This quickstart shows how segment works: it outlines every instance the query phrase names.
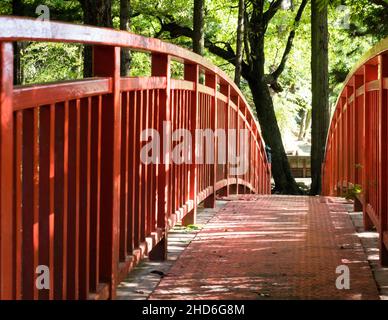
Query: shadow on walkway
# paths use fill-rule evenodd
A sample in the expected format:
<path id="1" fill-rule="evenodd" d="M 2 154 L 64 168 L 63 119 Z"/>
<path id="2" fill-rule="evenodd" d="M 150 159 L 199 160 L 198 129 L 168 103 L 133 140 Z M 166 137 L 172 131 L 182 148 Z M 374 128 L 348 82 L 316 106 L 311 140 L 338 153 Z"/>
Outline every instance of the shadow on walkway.
<path id="1" fill-rule="evenodd" d="M 341 200 L 316 197 L 258 196 L 241 196 L 233 201 L 228 202 L 195 237 L 162 279 L 149 298 L 154 299 L 295 299 L 378 299 L 378 292 L 365 254 L 347 211 L 347 203 Z M 336 268 L 341 265 L 349 266 L 350 273 L 350 290 L 337 290 L 336 285 Z"/>

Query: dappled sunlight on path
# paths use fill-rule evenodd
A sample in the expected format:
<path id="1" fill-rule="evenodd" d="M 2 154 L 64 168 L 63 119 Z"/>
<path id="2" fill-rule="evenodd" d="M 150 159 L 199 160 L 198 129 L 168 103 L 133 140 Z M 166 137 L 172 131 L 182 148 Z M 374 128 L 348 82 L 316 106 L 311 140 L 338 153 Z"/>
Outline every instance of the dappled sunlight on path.
<path id="1" fill-rule="evenodd" d="M 155 299 L 378 299 L 377 289 L 365 255 L 347 212 L 347 204 L 342 200 L 316 197 L 256 196 L 237 196 L 234 201 L 230 201 L 198 234 L 160 283 L 150 298 Z M 347 265 L 350 270 L 350 290 L 338 290 L 335 285 L 337 277 L 336 268 L 341 265 Z"/>

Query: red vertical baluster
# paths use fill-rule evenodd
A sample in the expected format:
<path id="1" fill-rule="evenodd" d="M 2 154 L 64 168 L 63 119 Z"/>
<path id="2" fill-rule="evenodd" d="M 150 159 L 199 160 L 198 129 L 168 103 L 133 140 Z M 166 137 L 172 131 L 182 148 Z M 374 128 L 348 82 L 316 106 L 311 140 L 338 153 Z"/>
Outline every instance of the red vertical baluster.
<path id="1" fill-rule="evenodd" d="M 140 159 L 140 165 L 141 171 L 140 175 L 141 181 L 140 185 L 141 189 L 141 195 L 140 199 L 141 203 L 141 208 L 140 239 L 141 243 L 145 241 L 146 233 L 147 225 L 146 227 L 147 205 L 147 167 L 145 163 Z M 141 117 L 141 132 L 147 129 L 148 105 L 148 90 L 144 90 L 146 91 L 142 91 L 141 112 L 142 116 Z M 139 153 L 141 148 L 145 143 L 142 142 L 138 151 Z"/>
<path id="2" fill-rule="evenodd" d="M 55 104 L 55 159 L 54 174 L 55 178 L 54 195 L 54 244 L 55 242 L 54 259 L 55 270 L 54 279 L 54 299 L 66 299 L 67 277 L 67 200 L 68 188 L 67 184 L 68 164 L 68 102 Z"/>
<path id="3" fill-rule="evenodd" d="M 79 194 L 80 155 L 80 100 L 75 101 L 71 101 L 69 105 L 69 127 L 68 150 L 69 154 L 68 181 L 68 245 L 67 247 L 68 251 L 67 255 L 68 259 L 67 276 L 67 299 L 79 299 L 79 239 L 79 219 L 80 201 Z"/>
<path id="4" fill-rule="evenodd" d="M 344 167 L 343 176 L 343 191 L 346 193 L 348 189 L 349 177 L 349 165 L 348 167 L 350 154 L 349 151 L 349 129 L 348 125 L 349 113 L 349 102 L 347 96 L 348 89 L 349 88 L 345 87 L 343 101 L 343 169 Z"/>
<path id="5" fill-rule="evenodd" d="M 121 139 L 121 158 L 120 165 L 121 163 L 120 176 L 120 242 L 119 258 L 120 262 L 125 262 L 127 254 L 127 232 L 128 192 L 128 159 L 129 153 L 128 153 L 129 127 L 129 107 L 128 109 L 129 101 L 129 92 L 123 92 L 122 95 L 121 106 L 122 110 Z"/>
<path id="6" fill-rule="evenodd" d="M 236 134 L 235 157 L 236 157 L 235 160 L 236 162 L 235 167 L 236 169 L 237 165 L 241 165 L 241 163 L 237 163 L 237 162 L 239 155 L 239 144 L 240 124 L 239 109 L 240 103 L 238 95 L 236 98 L 237 99 L 236 106 L 236 131 L 235 136 Z M 237 174 L 235 174 L 236 188 L 236 194 L 238 194 L 240 193 L 239 184 L 239 178 Z"/>
<path id="7" fill-rule="evenodd" d="M 230 145 L 229 147 L 230 141 L 229 130 L 231 127 L 230 123 L 231 113 L 231 87 L 232 86 L 228 85 L 227 94 L 226 116 L 226 121 L 225 119 L 226 125 L 225 129 L 226 131 L 226 180 L 227 178 L 226 196 L 229 197 L 230 189 L 229 184 L 230 186 L 230 181 L 229 177 L 230 173 L 229 174 L 230 168 Z"/>
<path id="8" fill-rule="evenodd" d="M 29 109 L 24 111 L 23 124 L 23 155 L 23 220 L 23 272 L 23 299 L 38 299 L 38 291 L 35 282 L 35 272 L 39 262 L 39 232 L 39 198 L 38 187 L 39 179 L 38 170 L 39 166 L 38 123 L 39 108 Z"/>
<path id="9" fill-rule="evenodd" d="M 53 262 L 53 220 L 53 201 L 54 189 L 53 191 L 54 171 L 54 143 L 55 121 L 54 106 L 44 106 L 40 108 L 39 118 L 39 242 L 40 246 L 39 255 L 39 264 L 49 267 L 50 279 L 51 280 L 54 273 Z M 53 290 L 41 289 L 39 292 L 39 299 L 53 299 Z"/>
<path id="10" fill-rule="evenodd" d="M 22 297 L 22 262 L 23 264 L 22 255 L 22 219 L 23 203 L 22 199 L 23 195 L 22 190 L 22 184 L 23 138 L 23 111 L 16 112 L 15 121 L 14 140 L 15 146 L 14 150 L 15 154 L 15 171 L 14 169 L 15 193 L 14 219 L 15 231 L 14 239 L 15 245 L 13 264 L 14 262 L 13 269 L 15 270 L 15 274 L 13 286 L 15 289 L 15 299 L 20 300 Z"/>
<path id="11" fill-rule="evenodd" d="M 178 190 L 177 192 L 178 186 L 177 188 L 178 171 L 177 164 L 172 159 L 171 164 L 171 170 L 170 181 L 172 181 L 172 187 L 171 198 L 172 209 L 171 213 L 175 214 L 175 213 L 177 209 L 177 196 Z M 173 107 L 172 105 L 171 110 L 172 134 L 177 128 L 179 100 L 179 90 L 174 90 L 172 91 L 172 95 Z M 177 143 L 173 139 L 172 144 L 172 149 L 175 149 L 174 148 Z"/>
<path id="12" fill-rule="evenodd" d="M 176 196 L 177 190 L 176 183 L 178 174 L 177 173 L 177 167 L 175 161 L 172 161 L 170 167 L 171 165 L 171 175 L 170 177 L 171 181 L 170 180 L 171 186 L 171 194 L 169 198 L 170 198 L 172 209 L 171 213 L 175 213 L 175 211 L 177 207 L 177 194 Z M 179 91 L 177 90 L 171 90 L 171 99 L 172 103 L 171 108 L 171 132 L 175 131 L 177 127 L 176 120 L 177 122 L 177 115 L 178 103 Z M 172 149 L 175 147 L 176 143 L 173 139 L 172 144 Z"/>
<path id="13" fill-rule="evenodd" d="M 217 144 L 216 151 L 216 155 L 218 158 L 218 151 L 225 152 L 224 158 L 222 162 L 218 161 L 216 163 L 216 167 L 218 167 L 216 181 L 221 180 L 227 179 L 227 175 L 225 173 L 227 167 L 228 155 L 228 137 L 227 126 L 225 122 L 227 115 L 228 111 L 229 95 L 230 88 L 228 83 L 220 83 L 220 93 L 224 95 L 227 99 L 226 103 L 223 101 L 219 101 L 221 110 L 217 109 L 218 124 L 217 128 L 224 130 L 225 134 L 225 139 L 216 138 Z M 223 189 L 223 195 L 228 195 L 228 184 Z M 218 144 L 222 143 L 222 145 Z"/>
<path id="14" fill-rule="evenodd" d="M 218 78 L 216 74 L 208 73 L 206 75 L 205 82 L 206 86 L 207 86 L 213 90 L 213 94 L 210 98 L 209 105 L 208 104 L 209 110 L 208 126 L 207 128 L 211 130 L 215 133 L 217 122 L 217 88 Z M 213 152 L 213 156 L 208 158 L 213 160 L 213 164 L 210 164 L 208 173 L 209 181 L 208 185 L 212 187 L 212 194 L 207 197 L 204 203 L 205 208 L 215 208 L 216 192 L 216 182 L 217 166 L 215 161 L 216 159 L 216 138 L 214 134 L 213 149 L 211 150 L 206 146 L 207 149 L 211 152 Z"/>
<path id="15" fill-rule="evenodd" d="M 100 204 L 101 182 L 101 140 L 102 132 L 101 134 L 102 126 L 102 97 L 98 96 L 97 98 L 93 98 L 92 102 L 91 123 L 91 157 L 90 162 L 91 166 L 90 171 L 90 248 L 90 270 L 89 283 L 91 292 L 97 292 L 99 283 L 100 243 L 99 241 L 100 237 Z"/>
<path id="16" fill-rule="evenodd" d="M 179 194 L 179 208 L 181 208 L 184 206 L 183 187 L 183 182 L 184 176 L 183 169 L 183 165 L 181 162 L 178 166 L 179 170 L 179 189 L 178 187 Z M 184 127 L 183 122 L 184 116 L 185 102 L 186 104 L 185 95 L 185 91 L 181 90 L 180 104 L 179 109 L 179 124 L 178 129 L 183 129 Z M 182 143 L 182 137 L 179 142 Z"/>
<path id="17" fill-rule="evenodd" d="M 356 184 L 363 185 L 362 181 L 363 161 L 362 157 L 363 153 L 363 143 L 364 139 L 363 134 L 363 125 L 364 125 L 363 121 L 364 115 L 363 100 L 357 96 L 357 90 L 362 86 L 363 82 L 363 76 L 359 75 L 355 75 L 355 80 L 353 89 L 354 95 L 354 109 L 355 123 L 354 127 L 355 131 L 355 139 L 354 144 L 355 152 L 356 174 Z"/>
<path id="18" fill-rule="evenodd" d="M 152 164 L 148 164 L 147 167 L 147 221 L 146 219 L 147 230 L 146 234 L 147 236 L 151 236 L 151 232 L 153 232 L 153 229 L 151 223 L 153 213 L 152 202 L 153 177 L 152 176 Z M 153 123 L 153 96 L 154 90 L 150 90 L 148 93 L 148 106 L 147 129 L 149 133 L 152 128 Z"/>
<path id="19" fill-rule="evenodd" d="M 151 169 L 152 167 L 152 189 L 151 202 L 152 200 L 151 212 L 152 216 L 151 217 L 151 228 L 152 232 L 156 232 L 157 208 L 156 200 L 157 194 L 157 183 L 158 179 L 157 174 L 157 166 L 156 164 L 152 164 Z M 158 105 L 159 105 L 158 101 L 159 91 L 157 90 L 153 90 L 152 101 L 152 124 L 151 128 L 157 130 L 158 126 Z"/>
<path id="20" fill-rule="evenodd" d="M 92 97 L 81 100 L 80 129 L 80 142 L 81 146 L 80 153 L 80 228 L 80 246 L 79 250 L 80 254 L 79 263 L 79 299 L 87 299 L 89 292 L 90 276 L 89 272 L 90 266 L 90 199 L 91 151 L 91 119 Z"/>
<path id="21" fill-rule="evenodd" d="M 140 164 L 140 144 L 141 122 L 141 111 L 142 91 L 138 92 L 135 92 L 135 96 L 134 103 L 136 110 L 136 116 L 135 120 L 136 124 L 136 128 L 134 140 L 135 145 L 134 150 L 135 157 L 134 162 L 135 177 L 134 192 L 134 247 L 138 248 L 140 244 L 140 226 L 141 194 L 141 187 Z"/>
<path id="22" fill-rule="evenodd" d="M 368 210 L 368 205 L 371 201 L 372 197 L 370 193 L 371 185 L 371 179 L 372 173 L 371 160 L 373 157 L 371 140 L 372 142 L 372 129 L 371 124 L 373 116 L 369 102 L 369 94 L 367 91 L 367 83 L 376 79 L 377 77 L 377 67 L 369 65 L 364 65 L 364 90 L 363 94 L 364 102 L 364 114 L 365 118 L 364 127 L 364 149 L 365 151 L 363 155 L 364 157 L 363 161 L 364 165 L 363 173 L 364 189 L 364 215 L 363 213 L 364 221 L 364 226 L 365 230 L 371 230 L 373 226 L 373 223 L 369 215 Z"/>
<path id="23" fill-rule="evenodd" d="M 130 92 L 127 94 L 129 101 L 129 107 L 128 111 L 131 115 L 129 118 L 129 123 L 128 125 L 130 129 L 129 133 L 129 137 L 128 148 L 131 151 L 129 155 L 128 162 L 128 170 L 129 168 L 128 177 L 128 226 L 127 243 L 128 253 L 133 253 L 135 246 L 135 218 L 136 214 L 135 207 L 136 198 L 135 194 L 136 186 L 135 182 L 136 176 L 136 155 L 135 148 L 136 144 L 137 116 L 136 96 L 136 92 Z"/>

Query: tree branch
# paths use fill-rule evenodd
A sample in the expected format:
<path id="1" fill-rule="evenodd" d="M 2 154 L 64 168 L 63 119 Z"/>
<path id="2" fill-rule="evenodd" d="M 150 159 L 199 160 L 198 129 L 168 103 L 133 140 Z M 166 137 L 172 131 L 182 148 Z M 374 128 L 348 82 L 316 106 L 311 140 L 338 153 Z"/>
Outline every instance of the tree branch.
<path id="1" fill-rule="evenodd" d="M 247 63 L 249 67 L 250 65 L 250 70 L 252 70 L 252 62 L 249 44 L 249 36 L 248 32 L 249 28 L 249 18 L 247 12 L 245 12 L 244 15 L 244 47 Z"/>
<path id="2" fill-rule="evenodd" d="M 224 48 L 217 45 L 217 43 L 212 42 L 209 38 L 205 36 L 205 47 L 213 54 L 225 60 L 235 66 L 236 64 L 236 55 L 230 43 L 222 42 Z M 193 34 L 193 30 L 191 28 L 179 25 L 178 23 L 174 21 L 166 23 L 163 22 L 161 18 L 158 18 L 161 24 L 161 28 L 155 37 L 159 37 L 163 32 L 168 32 L 171 38 L 174 39 L 183 36 L 187 37 L 192 38 Z M 250 77 L 250 68 L 243 60 L 242 65 L 242 75 L 247 81 Z"/>
<path id="3" fill-rule="evenodd" d="M 266 12 L 263 15 L 265 25 L 267 25 L 271 19 L 272 19 L 279 9 L 283 1 L 284 0 L 273 0 L 270 5 Z"/>
<path id="4" fill-rule="evenodd" d="M 295 37 L 296 30 L 298 26 L 305 8 L 308 2 L 308 0 L 303 0 L 299 8 L 296 16 L 294 21 L 293 28 L 290 33 L 288 39 L 282 58 L 282 59 L 277 69 L 271 74 L 272 80 L 276 82 L 279 77 L 284 70 L 287 61 L 289 57 L 290 52 L 292 48 L 294 39 Z"/>
<path id="5" fill-rule="evenodd" d="M 161 18 L 157 17 L 159 20 L 161 24 L 161 28 L 159 32 L 158 31 L 158 35 L 160 35 L 164 32 L 168 32 L 171 38 L 174 39 L 183 36 L 191 38 L 193 38 L 194 33 L 192 29 L 188 27 L 182 26 L 175 22 L 176 21 L 165 23 Z"/>

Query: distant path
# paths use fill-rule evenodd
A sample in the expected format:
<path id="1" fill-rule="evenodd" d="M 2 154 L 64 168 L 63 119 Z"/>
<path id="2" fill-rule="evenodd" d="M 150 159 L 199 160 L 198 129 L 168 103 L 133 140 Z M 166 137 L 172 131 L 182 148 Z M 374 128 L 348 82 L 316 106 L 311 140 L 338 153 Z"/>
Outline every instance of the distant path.
<path id="1" fill-rule="evenodd" d="M 350 218 L 346 211 L 348 205 L 340 199 L 311 197 L 267 196 L 244 196 L 230 202 L 202 229 L 160 283 L 150 297 L 152 299 L 378 299 L 378 292 L 367 260 Z M 350 270 L 351 290 L 338 290 L 335 285 L 337 276 L 335 272 L 338 265 L 347 265 Z"/>

